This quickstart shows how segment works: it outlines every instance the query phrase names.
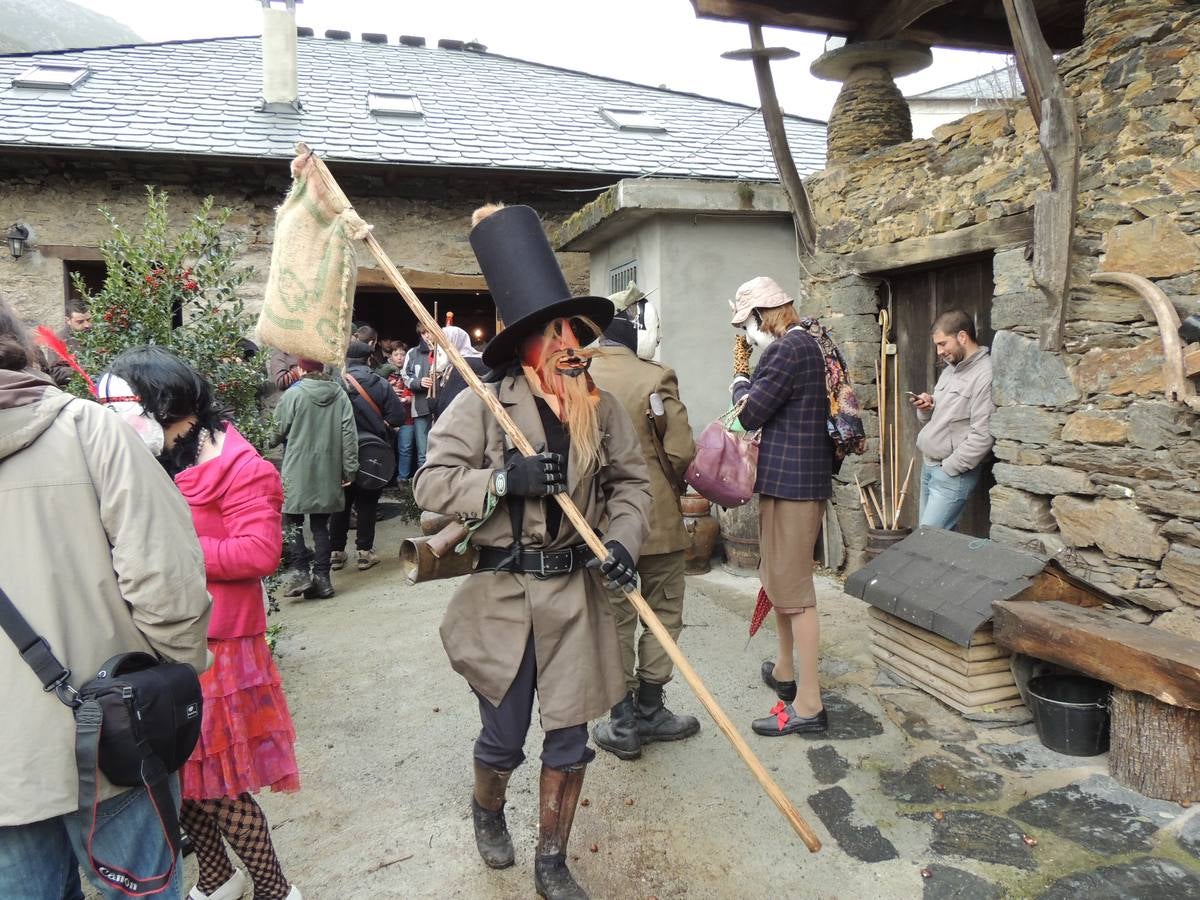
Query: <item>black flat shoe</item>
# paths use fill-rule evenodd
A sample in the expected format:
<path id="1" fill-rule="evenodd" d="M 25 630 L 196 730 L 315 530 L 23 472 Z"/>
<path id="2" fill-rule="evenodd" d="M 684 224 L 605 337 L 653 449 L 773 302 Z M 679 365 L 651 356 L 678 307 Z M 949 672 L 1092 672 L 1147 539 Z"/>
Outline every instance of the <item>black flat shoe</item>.
<path id="1" fill-rule="evenodd" d="M 757 734 L 764 736 L 781 736 L 798 733 L 818 733 L 828 730 L 828 719 L 826 710 L 822 708 L 817 714 L 809 717 L 798 717 L 791 704 L 779 701 L 769 715 L 752 721 L 752 730 Z"/>
<path id="2" fill-rule="evenodd" d="M 764 684 L 771 688 L 773 691 L 778 692 L 779 683 L 774 677 L 774 662 L 771 660 L 764 660 L 761 667 L 761 678 Z"/>

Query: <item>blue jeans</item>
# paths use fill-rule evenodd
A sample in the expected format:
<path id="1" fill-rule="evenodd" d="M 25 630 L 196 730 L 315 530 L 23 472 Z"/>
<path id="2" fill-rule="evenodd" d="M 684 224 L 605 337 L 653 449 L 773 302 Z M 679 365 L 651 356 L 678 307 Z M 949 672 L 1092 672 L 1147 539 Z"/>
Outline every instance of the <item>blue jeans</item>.
<path id="1" fill-rule="evenodd" d="M 416 467 L 414 454 L 415 444 L 415 425 L 411 424 L 401 425 L 397 432 L 397 459 L 398 463 L 397 478 L 401 481 L 406 481 L 411 479 Z"/>
<path id="2" fill-rule="evenodd" d="M 424 465 L 426 457 L 428 439 L 428 435 L 432 421 L 432 415 L 414 417 L 414 426 L 417 463 L 417 469 Z"/>
<path id="3" fill-rule="evenodd" d="M 0 828 L 0 896 L 8 900 L 83 900 L 79 873 L 81 867 L 106 900 L 118 900 L 126 895 L 105 886 L 91 870 L 79 813 L 74 812 L 38 822 Z M 169 851 L 155 810 L 146 789 L 136 787 L 98 805 L 96 828 L 92 849 L 97 861 L 119 867 L 132 875 L 145 877 L 164 873 L 170 864 Z M 181 899 L 182 861 L 177 859 L 173 877 L 168 887 L 153 896 L 167 900 Z M 172 776 L 171 789 L 178 809 L 179 789 L 177 777 Z"/>
<path id="4" fill-rule="evenodd" d="M 946 474 L 939 463 L 924 463 L 921 476 L 920 515 L 919 525 L 953 531 L 960 518 L 970 495 L 980 482 L 981 470 L 979 466 L 956 476 Z"/>

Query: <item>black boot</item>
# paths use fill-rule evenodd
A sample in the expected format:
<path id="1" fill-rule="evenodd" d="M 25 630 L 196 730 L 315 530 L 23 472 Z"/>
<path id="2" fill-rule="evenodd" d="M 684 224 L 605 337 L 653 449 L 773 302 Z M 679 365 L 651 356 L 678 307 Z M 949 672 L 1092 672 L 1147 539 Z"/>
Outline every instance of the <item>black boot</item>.
<path id="1" fill-rule="evenodd" d="M 593 730 L 593 737 L 598 746 L 624 760 L 632 760 L 640 757 L 642 744 L 635 715 L 634 695 L 630 692 L 612 708 L 609 720 L 597 723 Z"/>
<path id="2" fill-rule="evenodd" d="M 474 764 L 475 784 L 472 796 L 472 808 L 475 838 L 480 855 L 487 866 L 497 869 L 507 868 L 514 864 L 514 849 L 507 826 L 504 811 L 506 790 L 511 771 L 497 770 L 484 765 L 477 760 Z"/>
<path id="3" fill-rule="evenodd" d="M 697 734 L 701 728 L 699 722 L 695 717 L 675 715 L 665 707 L 663 697 L 663 685 L 640 682 L 639 686 L 636 712 L 637 732 L 643 743 L 681 740 Z"/>
<path id="4" fill-rule="evenodd" d="M 312 586 L 312 578 L 309 570 L 306 566 L 302 568 L 288 568 L 283 577 L 283 589 L 286 597 L 302 597 Z"/>
<path id="5" fill-rule="evenodd" d="M 763 682 L 775 692 L 779 699 L 789 702 L 795 699 L 797 688 L 797 681 L 779 681 L 774 676 L 774 663 L 770 660 L 766 660 L 762 663 L 761 674 Z"/>
<path id="6" fill-rule="evenodd" d="M 331 598 L 336 595 L 328 573 L 317 573 L 313 575 L 311 584 L 307 590 L 305 590 L 303 596 L 307 599 L 326 599 Z"/>
<path id="7" fill-rule="evenodd" d="M 548 900 L 588 900 L 588 895 L 575 880 L 566 864 L 567 846 L 581 790 L 586 764 L 581 764 L 567 769 L 555 769 L 545 766 L 541 768 L 539 807 L 539 835 L 535 865 L 535 888 L 539 896 Z"/>

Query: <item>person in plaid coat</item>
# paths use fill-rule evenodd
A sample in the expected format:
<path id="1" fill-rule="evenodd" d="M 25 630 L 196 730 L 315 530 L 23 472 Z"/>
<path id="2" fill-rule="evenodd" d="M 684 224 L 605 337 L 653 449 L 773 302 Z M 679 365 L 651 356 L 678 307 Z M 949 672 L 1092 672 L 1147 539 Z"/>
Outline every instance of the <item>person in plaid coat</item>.
<path id="1" fill-rule="evenodd" d="M 815 543 L 819 535 L 826 501 L 831 498 L 834 448 L 827 429 L 829 409 L 824 356 L 816 340 L 801 327 L 793 299 L 773 280 L 762 275 L 740 286 L 733 302 L 733 325 L 746 331 L 735 338 L 735 379 L 731 387 L 734 403 L 742 403 L 738 422 L 749 431 L 762 429 L 755 490 L 759 495 L 761 581 L 777 615 L 778 658 L 762 662 L 762 680 L 776 691 L 779 701 L 767 717 L 753 721 L 752 728 L 758 735 L 773 736 L 826 730 L 829 722 L 821 701 L 818 677 L 819 629 L 813 573 Z M 762 349 L 762 357 L 751 376 L 748 361 L 755 345 Z M 801 665 L 798 673 L 793 663 L 793 650 L 798 651 Z"/>

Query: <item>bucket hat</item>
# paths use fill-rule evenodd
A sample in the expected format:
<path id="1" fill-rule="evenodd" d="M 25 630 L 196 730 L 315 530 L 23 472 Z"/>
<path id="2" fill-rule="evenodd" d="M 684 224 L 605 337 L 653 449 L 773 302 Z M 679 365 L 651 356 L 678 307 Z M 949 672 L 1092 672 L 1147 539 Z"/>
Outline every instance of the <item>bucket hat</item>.
<path id="1" fill-rule="evenodd" d="M 766 276 L 758 276 L 740 285 L 733 300 L 728 302 L 734 313 L 730 323 L 735 326 L 743 325 L 753 309 L 773 308 L 791 304 L 794 300 L 774 280 Z"/>

